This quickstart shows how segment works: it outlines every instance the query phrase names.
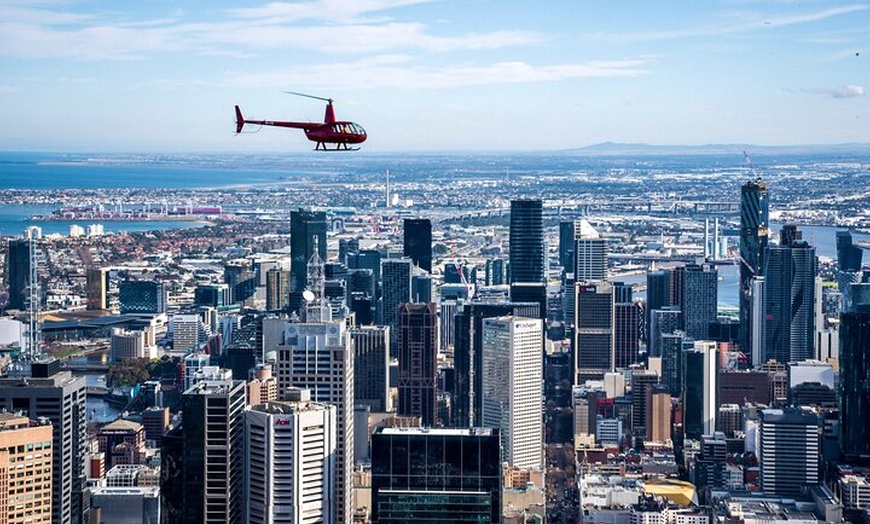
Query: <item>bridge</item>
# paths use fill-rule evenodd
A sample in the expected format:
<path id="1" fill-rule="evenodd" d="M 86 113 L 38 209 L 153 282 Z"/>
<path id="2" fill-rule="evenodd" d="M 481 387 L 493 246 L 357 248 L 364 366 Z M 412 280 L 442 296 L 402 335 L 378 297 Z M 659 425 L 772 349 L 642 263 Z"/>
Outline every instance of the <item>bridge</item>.
<path id="1" fill-rule="evenodd" d="M 61 362 L 61 369 L 75 373 L 86 374 L 100 374 L 107 373 L 109 368 L 107 364 L 90 363 L 86 364 L 71 364 L 67 362 Z"/>

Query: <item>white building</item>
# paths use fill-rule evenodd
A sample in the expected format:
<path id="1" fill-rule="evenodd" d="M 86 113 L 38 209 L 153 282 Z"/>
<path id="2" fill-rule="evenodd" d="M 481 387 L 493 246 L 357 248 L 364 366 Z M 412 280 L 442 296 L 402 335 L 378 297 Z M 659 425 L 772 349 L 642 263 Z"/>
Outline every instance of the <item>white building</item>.
<path id="1" fill-rule="evenodd" d="M 617 418 L 605 418 L 598 414 L 596 421 L 596 432 L 595 437 L 596 443 L 603 444 L 617 444 L 620 442 L 623 432 L 623 427 L 622 420 Z"/>
<path id="2" fill-rule="evenodd" d="M 335 405 L 310 402 L 310 391 L 296 389 L 296 400 L 273 402 L 257 405 L 245 413 L 246 453 L 246 522 L 254 524 L 335 522 L 335 505 L 331 497 L 331 487 L 335 482 L 335 454 L 337 442 Z"/>
<path id="3" fill-rule="evenodd" d="M 154 359 L 157 358 L 157 350 L 156 345 L 148 343 L 150 338 L 145 330 L 141 331 L 127 330 L 116 328 L 112 330 L 111 341 L 111 356 L 113 361 L 117 362 L 125 359 L 140 358 Z"/>
<path id="4" fill-rule="evenodd" d="M 864 477 L 853 475 L 844 475 L 839 481 L 840 490 L 842 503 L 845 508 L 866 508 L 870 507 L 870 484 Z"/>
<path id="5" fill-rule="evenodd" d="M 483 364 L 481 372 L 483 403 L 482 421 L 485 427 L 499 428 L 502 441 L 502 460 L 516 468 L 539 468 L 543 466 L 542 453 L 542 382 L 543 378 L 542 327 L 541 319 L 507 316 L 483 320 L 482 341 Z"/>

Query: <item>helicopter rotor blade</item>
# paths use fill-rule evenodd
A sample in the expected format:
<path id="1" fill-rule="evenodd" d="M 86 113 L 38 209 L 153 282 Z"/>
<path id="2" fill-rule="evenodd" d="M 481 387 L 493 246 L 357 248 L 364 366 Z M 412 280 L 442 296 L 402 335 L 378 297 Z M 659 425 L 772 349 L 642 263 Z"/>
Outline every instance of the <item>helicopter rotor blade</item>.
<path id="1" fill-rule="evenodd" d="M 327 98 L 308 94 L 299 92 L 289 91 L 283 91 L 283 93 L 288 94 L 299 96 L 325 101 L 329 103 L 333 103 L 333 98 Z"/>

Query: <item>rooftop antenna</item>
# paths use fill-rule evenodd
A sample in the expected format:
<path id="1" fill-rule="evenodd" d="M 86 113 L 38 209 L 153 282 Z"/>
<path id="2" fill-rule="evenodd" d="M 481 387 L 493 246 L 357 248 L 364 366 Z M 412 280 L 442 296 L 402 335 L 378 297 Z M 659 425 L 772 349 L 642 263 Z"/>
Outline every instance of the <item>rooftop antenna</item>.
<path id="1" fill-rule="evenodd" d="M 386 171 L 386 190 L 385 195 L 386 199 L 385 206 L 388 210 L 390 207 L 390 199 L 391 201 L 390 194 L 390 172 L 388 168 Z"/>

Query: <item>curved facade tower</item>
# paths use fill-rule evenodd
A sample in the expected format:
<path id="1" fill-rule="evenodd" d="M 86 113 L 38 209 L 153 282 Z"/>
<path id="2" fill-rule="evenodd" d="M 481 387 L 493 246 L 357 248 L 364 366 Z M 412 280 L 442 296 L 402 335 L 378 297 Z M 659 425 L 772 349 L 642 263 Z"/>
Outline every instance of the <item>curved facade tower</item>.
<path id="1" fill-rule="evenodd" d="M 740 251 L 740 342 L 744 352 L 748 353 L 752 345 L 751 337 L 752 329 L 752 278 L 763 276 L 768 239 L 769 205 L 768 186 L 759 177 L 741 186 L 741 216 L 739 253 Z"/>

